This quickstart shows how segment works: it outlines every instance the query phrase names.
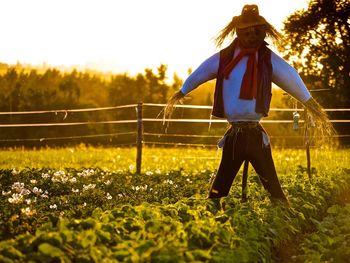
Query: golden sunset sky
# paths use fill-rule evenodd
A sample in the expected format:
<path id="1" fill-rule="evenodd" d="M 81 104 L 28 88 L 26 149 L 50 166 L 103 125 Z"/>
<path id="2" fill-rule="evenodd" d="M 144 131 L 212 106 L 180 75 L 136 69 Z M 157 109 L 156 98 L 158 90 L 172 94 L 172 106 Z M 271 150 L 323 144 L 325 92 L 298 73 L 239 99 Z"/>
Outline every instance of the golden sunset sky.
<path id="1" fill-rule="evenodd" d="M 127 72 L 132 75 L 142 71 L 146 68 L 156 68 L 162 63 L 168 65 L 169 73 L 176 72 L 182 77 L 186 77 L 188 68 L 195 68 L 205 59 L 218 51 L 215 46 L 213 40 L 216 35 L 231 19 L 235 15 L 239 15 L 244 4 L 258 4 L 261 14 L 278 29 L 282 29 L 282 23 L 285 18 L 296 10 L 307 7 L 307 0 L 257 0 L 253 1 L 233 0 L 2 0 L 0 4 L 1 39 L 0 48 L 0 62 L 14 64 L 18 62 L 35 65 L 41 65 L 45 63 L 51 66 L 74 66 L 80 70 L 87 68 L 101 71 L 118 72 Z"/>

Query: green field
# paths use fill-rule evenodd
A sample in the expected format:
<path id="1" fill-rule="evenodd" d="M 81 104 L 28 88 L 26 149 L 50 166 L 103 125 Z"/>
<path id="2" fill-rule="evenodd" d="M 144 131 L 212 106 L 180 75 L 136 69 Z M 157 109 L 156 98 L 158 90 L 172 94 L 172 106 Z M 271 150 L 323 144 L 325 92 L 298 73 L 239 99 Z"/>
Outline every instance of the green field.
<path id="1" fill-rule="evenodd" d="M 136 148 L 96 148 L 83 146 L 73 148 L 43 149 L 32 150 L 24 149 L 10 149 L 0 151 L 0 187 L 2 191 L 0 199 L 0 262 L 302 262 L 346 262 L 350 255 L 350 217 L 349 201 L 350 179 L 350 149 L 311 149 L 312 181 L 307 177 L 305 151 L 292 149 L 274 149 L 273 153 L 278 174 L 283 188 L 292 205 L 291 209 L 279 204 L 272 204 L 253 169 L 249 169 L 248 190 L 249 202 L 241 203 L 241 171 L 234 182 L 229 196 L 220 200 L 206 200 L 206 194 L 220 160 L 221 152 L 215 149 L 193 148 L 143 148 L 142 175 L 135 174 Z"/>

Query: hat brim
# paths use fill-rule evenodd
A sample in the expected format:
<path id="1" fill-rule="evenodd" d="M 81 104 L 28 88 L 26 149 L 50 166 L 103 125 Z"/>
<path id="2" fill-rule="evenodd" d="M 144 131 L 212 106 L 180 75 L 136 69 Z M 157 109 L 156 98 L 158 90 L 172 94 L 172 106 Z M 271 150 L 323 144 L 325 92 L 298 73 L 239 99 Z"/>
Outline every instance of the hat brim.
<path id="1" fill-rule="evenodd" d="M 266 25 L 268 24 L 264 17 L 260 16 L 257 17 L 253 20 L 246 20 L 241 17 L 242 16 L 237 16 L 235 20 L 235 27 L 239 29 L 245 28 L 253 26 L 262 25 Z"/>

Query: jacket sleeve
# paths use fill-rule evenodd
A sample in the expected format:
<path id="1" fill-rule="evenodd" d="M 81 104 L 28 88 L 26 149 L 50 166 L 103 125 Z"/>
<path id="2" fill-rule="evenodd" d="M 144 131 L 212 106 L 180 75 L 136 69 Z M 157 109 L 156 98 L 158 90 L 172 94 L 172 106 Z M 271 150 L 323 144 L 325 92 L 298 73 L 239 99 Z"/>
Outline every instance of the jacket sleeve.
<path id="1" fill-rule="evenodd" d="M 311 98 L 311 95 L 297 71 L 283 59 L 273 52 L 272 52 L 271 56 L 272 68 L 273 68 L 272 75 L 272 82 L 274 83 L 289 94 L 301 102 L 304 103 Z"/>
<path id="2" fill-rule="evenodd" d="M 219 65 L 220 57 L 220 53 L 218 52 L 203 62 L 185 81 L 183 85 L 180 90 L 184 95 L 188 94 L 190 92 L 195 89 L 200 85 L 212 79 L 216 78 Z"/>

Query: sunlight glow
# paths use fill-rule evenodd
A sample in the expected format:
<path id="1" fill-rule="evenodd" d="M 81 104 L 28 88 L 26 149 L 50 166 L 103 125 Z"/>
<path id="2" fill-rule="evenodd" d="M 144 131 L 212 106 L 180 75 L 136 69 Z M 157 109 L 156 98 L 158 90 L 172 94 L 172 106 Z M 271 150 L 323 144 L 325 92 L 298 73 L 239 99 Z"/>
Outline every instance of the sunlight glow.
<path id="1" fill-rule="evenodd" d="M 126 1 L 108 0 L 30 0 L 0 1 L 0 21 L 2 25 L 2 38 L 0 52 L 0 62 L 9 64 L 24 63 L 35 65 L 40 65 L 44 63 L 54 66 L 74 66 L 80 69 L 88 68 L 103 71 L 136 73 L 141 72 L 146 68 L 156 68 L 162 63 L 168 65 L 170 73 L 175 71 L 182 77 L 187 76 L 188 69 L 197 67 L 202 61 L 217 51 L 213 42 L 213 38 L 231 19 L 233 15 L 239 15 L 244 4 L 251 3 L 246 1 L 219 0 L 215 1 L 203 0 L 130 0 Z M 305 8 L 307 4 L 306 0 L 258 0 L 253 2 L 258 4 L 261 14 L 278 29 L 282 29 L 282 21 L 296 9 Z"/>

